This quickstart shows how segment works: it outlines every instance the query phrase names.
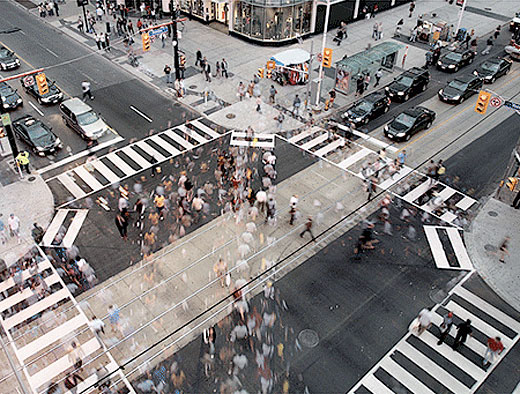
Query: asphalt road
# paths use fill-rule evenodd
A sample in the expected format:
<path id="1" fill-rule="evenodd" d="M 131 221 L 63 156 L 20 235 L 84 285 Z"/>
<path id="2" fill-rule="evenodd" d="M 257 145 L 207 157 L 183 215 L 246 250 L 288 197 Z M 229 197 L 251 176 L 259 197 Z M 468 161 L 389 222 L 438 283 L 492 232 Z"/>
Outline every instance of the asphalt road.
<path id="1" fill-rule="evenodd" d="M 2 28 L 20 28 L 18 32 L 0 35 L 0 42 L 6 45 L 18 54 L 23 65 L 17 70 L 0 73 L 3 77 L 42 67 L 50 80 L 54 80 L 67 97 L 81 96 L 81 81 L 90 80 L 95 99 L 89 103 L 119 135 L 126 139 L 141 138 L 151 130 L 161 130 L 184 122 L 186 118 L 192 119 L 197 117 L 196 113 L 181 106 L 171 99 L 160 94 L 156 89 L 136 78 L 103 56 L 96 54 L 86 47 L 51 27 L 39 19 L 28 15 L 26 11 L 10 2 L 0 2 L 0 11 Z M 24 100 L 24 107 L 12 114 L 13 119 L 28 113 L 45 121 L 65 144 L 65 149 L 53 158 L 36 158 L 33 154 L 32 163 L 36 168 L 45 167 L 53 161 L 58 161 L 70 155 L 77 154 L 86 148 L 86 142 L 64 124 L 57 105 L 41 107 L 36 101 L 22 93 Z M 11 81 L 11 86 L 22 90 L 18 81 Z M 30 102 L 44 114 L 43 116 L 28 103 Z M 106 140 L 115 136 L 106 136 Z"/>

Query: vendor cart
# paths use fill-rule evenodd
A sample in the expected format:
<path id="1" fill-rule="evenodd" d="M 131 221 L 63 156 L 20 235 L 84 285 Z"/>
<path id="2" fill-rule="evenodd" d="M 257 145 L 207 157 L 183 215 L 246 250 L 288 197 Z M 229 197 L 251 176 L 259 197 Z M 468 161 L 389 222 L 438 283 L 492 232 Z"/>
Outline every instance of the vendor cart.
<path id="1" fill-rule="evenodd" d="M 283 86 L 288 84 L 292 85 L 303 84 L 307 83 L 309 79 L 309 68 L 310 54 L 305 50 L 297 48 L 281 52 L 271 57 L 271 60 L 275 62 L 275 67 L 272 74 L 272 79 Z"/>

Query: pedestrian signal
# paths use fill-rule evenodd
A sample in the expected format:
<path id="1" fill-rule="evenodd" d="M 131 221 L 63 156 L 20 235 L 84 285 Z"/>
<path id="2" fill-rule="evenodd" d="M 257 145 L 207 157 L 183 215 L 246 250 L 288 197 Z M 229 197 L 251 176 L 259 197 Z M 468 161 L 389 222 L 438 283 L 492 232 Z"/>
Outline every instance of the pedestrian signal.
<path id="1" fill-rule="evenodd" d="M 272 77 L 272 69 L 268 69 L 270 68 L 266 69 L 266 78 L 271 79 Z"/>
<path id="2" fill-rule="evenodd" d="M 483 115 L 486 113 L 487 109 L 488 106 L 492 96 L 491 93 L 481 90 L 479 93 L 477 101 L 475 108 L 475 112 L 479 113 L 479 114 Z"/>
<path id="3" fill-rule="evenodd" d="M 150 37 L 148 32 L 143 32 L 142 35 L 142 39 L 143 51 L 149 51 L 151 46 Z"/>
<path id="4" fill-rule="evenodd" d="M 514 177 L 509 177 L 508 180 L 508 182 L 506 182 L 506 186 L 512 191 L 514 191 L 517 184 L 518 184 L 519 180 L 518 178 Z"/>
<path id="5" fill-rule="evenodd" d="M 327 67 L 328 68 L 332 67 L 332 58 L 333 50 L 329 48 L 324 48 L 322 59 L 322 63 L 323 67 Z"/>
<path id="6" fill-rule="evenodd" d="M 263 77 L 264 79 L 264 69 L 265 68 L 261 67 L 257 69 L 259 70 L 258 71 L 257 76 L 262 79 Z"/>
<path id="7" fill-rule="evenodd" d="M 39 93 L 42 96 L 48 93 L 49 91 L 49 87 L 47 81 L 47 79 L 44 73 L 40 73 L 35 76 L 36 81 Z"/>

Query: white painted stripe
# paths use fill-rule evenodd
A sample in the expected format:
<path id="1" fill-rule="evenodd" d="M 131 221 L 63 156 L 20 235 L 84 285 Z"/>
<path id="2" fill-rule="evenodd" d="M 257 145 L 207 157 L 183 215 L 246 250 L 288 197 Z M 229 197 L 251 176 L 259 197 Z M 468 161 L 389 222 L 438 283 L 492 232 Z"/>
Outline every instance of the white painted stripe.
<path id="1" fill-rule="evenodd" d="M 97 383 L 98 378 L 96 374 L 93 374 L 88 377 L 82 382 L 79 383 L 77 387 L 77 393 L 83 393 L 87 388 L 92 386 Z M 118 369 L 118 365 L 114 362 L 111 362 L 105 366 L 109 374 L 110 373 L 111 373 Z M 92 389 L 87 392 L 90 393 L 94 393 L 97 391 L 92 391 Z M 69 391 L 67 391 L 63 394 L 73 394 Z"/>
<path id="2" fill-rule="evenodd" d="M 83 326 L 88 324 L 82 315 L 76 315 L 76 316 L 55 328 L 19 349 L 18 350 L 18 354 L 21 359 L 24 360 L 36 354 L 57 341 L 63 340 L 68 334 L 73 332 Z"/>
<path id="3" fill-rule="evenodd" d="M 444 186 L 446 187 L 437 195 L 444 201 L 446 201 L 447 200 L 456 193 L 456 190 L 448 186 Z"/>
<path id="4" fill-rule="evenodd" d="M 472 270 L 473 266 L 470 259 L 465 246 L 463 243 L 462 238 L 458 229 L 456 228 L 446 228 L 447 234 L 451 242 L 454 251 L 458 261 L 462 269 Z"/>
<path id="5" fill-rule="evenodd" d="M 466 196 L 461 200 L 459 201 L 455 204 L 457 208 L 459 208 L 463 210 L 467 210 L 470 207 L 475 203 L 476 203 L 476 200 L 468 196 Z"/>
<path id="6" fill-rule="evenodd" d="M 74 170 L 73 170 L 76 174 L 78 176 L 93 190 L 91 191 L 96 191 L 102 189 L 104 186 L 91 174 L 89 172 L 85 167 L 86 166 L 81 166 L 74 168 Z"/>
<path id="7" fill-rule="evenodd" d="M 182 125 L 175 127 L 174 130 L 176 129 L 182 131 L 180 132 L 191 137 L 196 140 L 201 144 L 207 142 L 208 140 L 196 132 L 194 129 L 186 127 L 185 125 Z"/>
<path id="8" fill-rule="evenodd" d="M 412 392 L 414 393 L 427 394 L 433 394 L 435 393 L 431 390 L 415 377 L 394 361 L 389 357 L 385 357 L 379 366 L 389 373 L 389 374 Z"/>
<path id="9" fill-rule="evenodd" d="M 62 246 L 69 248 L 72 246 L 74 241 L 77 236 L 86 217 L 88 213 L 88 209 L 83 209 L 81 210 L 77 210 L 75 215 L 64 237 L 62 242 Z"/>
<path id="10" fill-rule="evenodd" d="M 41 116 L 45 116 L 44 113 L 31 102 L 29 100 L 29 105 L 31 105 L 35 111 L 36 110 L 39 114 Z"/>
<path id="11" fill-rule="evenodd" d="M 312 128 L 305 130 L 302 132 L 298 134 L 291 137 L 288 141 L 291 143 L 296 144 L 301 140 L 317 132 L 323 132 L 323 130 L 317 126 L 313 126 Z"/>
<path id="12" fill-rule="evenodd" d="M 50 246 L 55 238 L 55 237 L 64 221 L 67 215 L 70 210 L 64 209 L 59 209 L 48 227 L 43 237 L 41 244 L 44 246 Z"/>
<path id="13" fill-rule="evenodd" d="M 339 163 L 338 166 L 343 169 L 346 169 L 365 157 L 374 152 L 366 148 L 362 148 L 362 149 L 346 159 Z"/>
<path id="14" fill-rule="evenodd" d="M 314 154 L 320 157 L 324 156 L 340 147 L 342 143 L 341 139 L 337 139 L 332 142 L 333 143 L 328 144 L 325 146 L 314 152 Z"/>
<path id="15" fill-rule="evenodd" d="M 448 223 L 452 223 L 457 217 L 456 215 L 449 211 L 446 211 L 442 216 L 441 214 L 440 219 Z"/>
<path id="16" fill-rule="evenodd" d="M 137 143 L 134 145 L 140 148 L 146 153 L 151 156 L 155 158 L 156 160 L 161 161 L 167 158 L 163 155 L 157 150 L 155 149 L 150 145 L 145 142 L 147 141 L 141 141 Z"/>
<path id="17" fill-rule="evenodd" d="M 391 177 L 387 179 L 380 184 L 379 183 L 379 187 L 385 190 L 387 189 L 398 182 L 412 172 L 413 170 L 412 168 L 405 166 L 396 174 L 394 174 L 394 177 Z"/>
<path id="18" fill-rule="evenodd" d="M 0 283 L 0 292 L 7 290 L 16 285 L 13 278 L 11 276 L 10 278 Z M 51 267 L 51 266 L 50 262 L 46 259 L 38 263 L 38 272 L 40 273 L 47 269 Z M 22 281 L 24 281 L 33 276 L 33 275 L 28 269 L 23 271 L 22 272 Z"/>
<path id="19" fill-rule="evenodd" d="M 109 160 L 119 169 L 126 175 L 124 176 L 128 176 L 132 175 L 138 171 L 135 170 L 123 160 L 114 152 L 104 157 Z"/>
<path id="20" fill-rule="evenodd" d="M 45 384 L 54 379 L 54 378 L 68 369 L 73 367 L 73 365 L 69 359 L 68 355 L 65 355 L 53 363 L 42 369 L 35 374 L 30 376 L 29 380 L 31 385 L 35 391 L 41 386 Z M 80 347 L 86 358 L 100 348 L 101 346 L 96 338 L 91 338 L 90 340 L 80 346 Z"/>
<path id="21" fill-rule="evenodd" d="M 210 136 L 212 138 L 217 138 L 221 137 L 221 134 L 218 133 L 214 131 L 214 130 L 200 122 L 199 120 L 195 120 L 189 123 L 194 126 Z"/>
<path id="22" fill-rule="evenodd" d="M 58 291 L 45 298 L 38 302 L 24 309 L 13 316 L 7 319 L 5 319 L 3 324 L 5 329 L 9 330 L 13 327 L 21 323 L 35 315 L 52 306 L 62 300 L 68 298 L 70 293 L 68 292 L 67 288 L 63 288 Z"/>
<path id="23" fill-rule="evenodd" d="M 173 156 L 175 156 L 181 153 L 181 151 L 174 146 L 169 143 L 165 140 L 159 137 L 159 135 L 155 135 L 148 139 L 154 142 L 162 148 L 167 151 Z"/>
<path id="24" fill-rule="evenodd" d="M 370 374 L 365 377 L 362 381 L 363 386 L 368 389 L 368 390 L 374 394 L 393 394 L 395 393 L 391 390 L 380 381 L 372 374 Z"/>
<path id="25" fill-rule="evenodd" d="M 446 387 L 453 392 L 458 394 L 469 393 L 470 389 L 446 371 L 423 354 L 410 345 L 406 341 L 402 341 L 397 347 L 397 349 L 427 373 Z"/>
<path id="26" fill-rule="evenodd" d="M 234 139 L 230 141 L 230 145 L 233 146 L 254 147 L 271 149 L 274 148 L 274 141 L 248 141 L 236 139 Z"/>
<path id="27" fill-rule="evenodd" d="M 440 239 L 438 235 L 437 228 L 428 226 L 423 226 L 426 235 L 433 257 L 435 263 L 438 268 L 448 269 L 452 268 L 449 263 Z"/>
<path id="28" fill-rule="evenodd" d="M 110 184 L 111 184 L 119 182 L 120 178 L 109 168 L 100 160 L 96 160 L 90 163 L 93 165 L 93 166 L 102 176 L 108 180 Z"/>
<path id="29" fill-rule="evenodd" d="M 59 58 L 59 57 L 56 53 L 49 49 L 45 47 L 46 50 L 50 53 L 57 58 Z"/>
<path id="30" fill-rule="evenodd" d="M 180 136 L 172 130 L 169 130 L 162 134 L 166 135 L 178 143 L 186 149 L 191 149 L 195 147 L 195 146 L 185 139 Z"/>
<path id="31" fill-rule="evenodd" d="M 380 147 L 385 148 L 385 150 L 389 152 L 394 153 L 399 149 L 386 142 L 382 141 L 381 141 L 367 134 L 355 129 L 351 129 L 350 131 L 355 135 L 363 139 L 368 142 Z M 339 125 L 340 128 L 347 129 L 343 126 Z"/>
<path id="32" fill-rule="evenodd" d="M 405 195 L 402 198 L 406 201 L 412 203 L 416 200 L 422 195 L 426 193 L 434 184 L 430 178 L 428 178 L 428 179 L 413 189 Z"/>
<path id="33" fill-rule="evenodd" d="M 451 347 L 445 345 L 437 345 L 438 338 L 433 335 L 429 332 L 425 330 L 418 338 L 438 353 L 450 361 L 469 375 L 476 380 L 484 379 L 486 375 L 486 371 L 466 358 L 459 352 L 454 351 Z"/>
<path id="34" fill-rule="evenodd" d="M 18 291 L 11 296 L 1 301 L 0 302 L 0 313 L 11 307 L 17 304 L 34 295 L 34 293 L 30 287 L 26 287 L 23 291 Z M 52 274 L 44 279 L 45 282 L 49 287 L 58 282 L 59 282 L 59 276 L 56 274 Z"/>
<path id="35" fill-rule="evenodd" d="M 502 342 L 505 347 L 510 347 L 512 342 L 511 339 L 504 334 L 487 323 L 452 300 L 450 300 L 446 307 L 449 310 L 453 311 L 453 313 L 463 320 L 471 319 L 471 326 L 477 329 L 481 332 L 488 337 L 500 337 Z"/>
<path id="36" fill-rule="evenodd" d="M 151 163 L 142 156 L 135 151 L 131 146 L 129 146 L 124 149 L 120 151 L 124 153 L 125 154 L 133 161 L 137 164 L 143 169 L 145 169 L 151 166 Z"/>
<path id="37" fill-rule="evenodd" d="M 146 120 L 151 123 L 153 122 L 153 120 L 145 114 L 139 110 L 135 107 L 131 105 L 130 104 L 130 109 L 131 109 Z"/>
<path id="38" fill-rule="evenodd" d="M 301 145 L 301 148 L 304 149 L 309 150 L 315 146 L 316 146 L 320 144 L 328 139 L 328 133 L 325 132 L 323 133 L 311 140 Z"/>
<path id="39" fill-rule="evenodd" d="M 474 306 L 478 308 L 483 311 L 496 320 L 497 320 L 515 332 L 520 333 L 520 322 L 512 318 L 500 310 L 461 286 L 460 286 L 455 289 L 454 294 L 456 294 L 467 301 Z"/>
<path id="40" fill-rule="evenodd" d="M 70 176 L 70 172 L 66 172 L 59 175 L 57 178 L 68 191 L 77 199 L 84 197 L 87 193 L 85 192 L 76 184 L 74 179 Z"/>

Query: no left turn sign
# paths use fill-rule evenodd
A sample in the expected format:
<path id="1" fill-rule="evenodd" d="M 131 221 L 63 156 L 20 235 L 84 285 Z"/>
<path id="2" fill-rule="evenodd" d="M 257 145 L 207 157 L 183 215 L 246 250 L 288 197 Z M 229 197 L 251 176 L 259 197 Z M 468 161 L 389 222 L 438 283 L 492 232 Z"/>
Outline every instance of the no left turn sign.
<path id="1" fill-rule="evenodd" d="M 31 75 L 24 77 L 23 80 L 24 86 L 28 87 L 34 85 L 35 81 L 34 82 L 34 77 Z"/>
<path id="2" fill-rule="evenodd" d="M 489 103 L 492 107 L 496 107 L 497 108 L 501 106 L 502 106 L 503 102 L 501 98 L 497 96 L 493 96 L 495 97 L 492 97 Z"/>

